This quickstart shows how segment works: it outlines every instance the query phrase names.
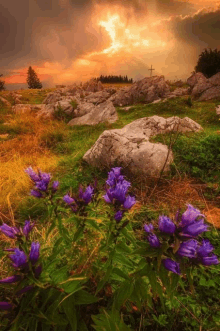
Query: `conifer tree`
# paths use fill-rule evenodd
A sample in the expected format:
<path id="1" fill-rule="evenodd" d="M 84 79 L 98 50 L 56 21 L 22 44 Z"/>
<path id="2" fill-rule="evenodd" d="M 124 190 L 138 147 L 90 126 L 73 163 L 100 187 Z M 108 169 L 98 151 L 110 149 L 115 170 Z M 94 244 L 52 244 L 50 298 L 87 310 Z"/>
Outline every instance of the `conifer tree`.
<path id="1" fill-rule="evenodd" d="M 5 82 L 1 80 L 0 81 L 0 91 L 5 90 Z M 4 74 L 0 74 L 0 77 L 4 76 L 2 75 Z"/>
<path id="2" fill-rule="evenodd" d="M 31 66 L 30 66 L 28 70 L 28 75 L 27 80 L 28 88 L 31 89 L 41 89 L 42 87 L 42 85 L 38 77 L 37 76 L 36 72 L 33 70 Z"/>

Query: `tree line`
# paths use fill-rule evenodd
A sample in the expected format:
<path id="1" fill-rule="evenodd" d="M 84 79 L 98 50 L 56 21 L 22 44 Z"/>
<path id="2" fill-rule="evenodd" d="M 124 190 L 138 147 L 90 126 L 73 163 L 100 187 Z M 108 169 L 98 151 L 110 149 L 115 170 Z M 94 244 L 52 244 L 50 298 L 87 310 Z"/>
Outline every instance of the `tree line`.
<path id="1" fill-rule="evenodd" d="M 114 75 L 110 75 L 106 76 L 102 75 L 100 77 L 96 78 L 97 81 L 101 81 L 101 83 L 133 83 L 133 79 L 128 79 L 127 75 L 125 76 L 118 75 L 120 76 Z"/>

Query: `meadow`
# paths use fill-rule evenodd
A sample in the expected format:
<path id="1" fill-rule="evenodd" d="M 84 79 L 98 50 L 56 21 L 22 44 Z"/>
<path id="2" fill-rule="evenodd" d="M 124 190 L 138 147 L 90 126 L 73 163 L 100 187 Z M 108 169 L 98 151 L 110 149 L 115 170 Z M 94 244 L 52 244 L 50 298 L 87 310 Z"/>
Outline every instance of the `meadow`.
<path id="1" fill-rule="evenodd" d="M 209 239 L 209 258 L 212 251 L 220 258 L 219 230 L 220 225 L 220 122 L 215 110 L 220 101 L 198 102 L 185 97 L 168 100 L 164 103 L 133 105 L 128 111 L 118 107 L 119 120 L 112 124 L 105 123 L 94 126 L 69 127 L 64 115 L 62 120 L 37 119 L 32 113 L 16 115 L 0 101 L 0 212 L 1 224 L 5 223 L 12 228 L 0 233 L 1 246 L 0 255 L 1 260 L 0 279 L 17 276 L 0 284 L 0 304 L 1 330 L 18 331 L 22 330 L 51 331 L 72 330 L 76 331 L 93 330 L 101 331 L 130 330 L 136 331 L 147 330 L 163 331 L 168 330 L 220 330 L 219 296 L 220 268 L 215 257 L 210 263 L 199 252 Z M 172 134 L 156 136 L 151 140 L 170 144 L 175 158 L 169 174 L 162 174 L 161 179 L 151 177 L 135 178 L 125 169 L 119 170 L 129 184 L 125 191 L 127 202 L 118 196 L 109 202 L 108 197 L 104 198 L 112 184 L 111 180 L 118 181 L 117 164 L 115 170 L 94 168 L 83 162 L 82 157 L 104 130 L 122 127 L 138 118 L 155 115 L 164 117 L 177 116 L 182 118 L 187 116 L 199 123 L 204 129 L 202 133 Z M 40 103 L 51 90 L 21 90 L 22 103 Z M 190 237 L 183 237 L 184 227 L 180 224 L 186 214 L 199 223 L 201 230 Z M 180 251 L 188 240 L 196 240 L 197 248 L 190 246 L 190 252 L 186 256 Z M 5 249 L 19 247 L 19 259 L 15 261 Z M 163 231 L 161 223 L 172 227 L 170 221 L 175 225 L 175 230 Z M 10 94 L 5 90 L 0 95 L 12 102 Z M 165 264 L 168 259 L 176 260 L 176 265 Z M 44 181 L 45 187 L 39 186 L 39 180 Z M 207 216 L 204 225 L 201 214 Z M 152 239 L 156 235 L 160 243 Z M 149 229 L 149 223 L 155 228 Z M 10 265 L 10 258 L 15 265 Z M 196 208 L 191 210 L 189 204 Z"/>

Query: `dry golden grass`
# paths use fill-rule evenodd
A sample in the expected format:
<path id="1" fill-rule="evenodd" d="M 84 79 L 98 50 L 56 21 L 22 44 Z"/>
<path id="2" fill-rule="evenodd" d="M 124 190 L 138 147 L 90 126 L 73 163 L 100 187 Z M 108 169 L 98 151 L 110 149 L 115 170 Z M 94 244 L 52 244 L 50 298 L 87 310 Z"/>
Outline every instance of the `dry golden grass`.
<path id="1" fill-rule="evenodd" d="M 1 213 L 7 217 L 10 216 L 10 202 L 11 204 L 11 209 L 15 211 L 17 206 L 22 199 L 26 197 L 31 186 L 31 183 L 29 178 L 24 171 L 28 166 L 36 167 L 46 172 L 53 172 L 57 166 L 58 161 L 58 157 L 45 147 L 43 147 L 41 139 L 43 135 L 57 131 L 64 131 L 64 124 L 56 121 L 37 119 L 34 114 L 28 113 L 20 115 L 14 115 L 10 120 L 10 125 L 18 125 L 22 128 L 26 129 L 28 133 L 19 134 L 16 138 L 1 142 L 0 159 L 0 207 Z"/>

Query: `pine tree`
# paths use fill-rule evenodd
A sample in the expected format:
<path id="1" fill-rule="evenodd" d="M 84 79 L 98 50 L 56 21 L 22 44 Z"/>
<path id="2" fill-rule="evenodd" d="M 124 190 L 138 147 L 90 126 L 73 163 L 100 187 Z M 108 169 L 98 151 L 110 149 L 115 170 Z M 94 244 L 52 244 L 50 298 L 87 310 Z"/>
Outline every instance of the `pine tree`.
<path id="1" fill-rule="evenodd" d="M 0 81 L 0 91 L 5 90 L 5 82 L 1 80 Z M 0 74 L 0 77 L 4 76 L 2 75 L 4 74 Z"/>
<path id="2" fill-rule="evenodd" d="M 42 85 L 38 77 L 37 76 L 36 72 L 33 70 L 31 66 L 30 66 L 28 70 L 28 75 L 27 80 L 28 88 L 31 89 L 41 89 L 42 87 Z"/>
<path id="3" fill-rule="evenodd" d="M 195 69 L 196 72 L 201 72 L 208 78 L 209 78 L 220 71 L 220 50 L 219 52 L 216 48 L 215 50 L 209 49 L 210 50 L 205 49 L 199 56 L 199 58 L 196 66 Z"/>

